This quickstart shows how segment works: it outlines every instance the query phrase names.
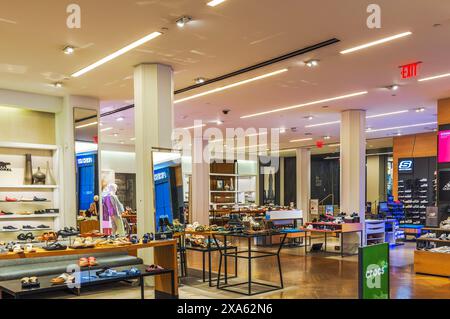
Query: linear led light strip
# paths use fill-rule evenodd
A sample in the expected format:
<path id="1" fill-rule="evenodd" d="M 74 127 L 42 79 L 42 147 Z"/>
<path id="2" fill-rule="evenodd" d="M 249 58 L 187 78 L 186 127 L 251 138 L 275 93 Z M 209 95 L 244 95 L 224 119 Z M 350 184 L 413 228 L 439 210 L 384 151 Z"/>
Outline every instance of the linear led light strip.
<path id="1" fill-rule="evenodd" d="M 201 93 L 191 96 L 174 101 L 175 104 L 183 102 L 190 100 L 207 95 L 229 89 L 238 86 L 249 83 L 269 77 L 277 75 L 288 71 L 287 67 L 286 69 L 283 69 L 272 72 L 255 77 L 228 85 L 214 89 Z"/>
<path id="2" fill-rule="evenodd" d="M 358 96 L 367 94 L 369 92 L 367 91 L 363 91 L 361 92 L 353 93 L 336 97 L 329 98 L 321 100 L 309 102 L 307 103 L 290 106 L 288 107 L 280 108 L 264 112 L 257 113 L 249 115 L 242 116 L 241 119 L 249 118 L 254 117 L 260 116 L 273 113 L 285 111 L 303 107 L 308 106 L 334 101 Z"/>
<path id="3" fill-rule="evenodd" d="M 79 129 L 91 126 L 96 125 L 99 123 L 97 122 L 94 122 L 90 123 L 82 125 L 76 126 L 76 129 Z"/>
<path id="4" fill-rule="evenodd" d="M 303 142 L 307 141 L 311 141 L 314 139 L 310 138 L 305 138 L 301 139 L 291 140 L 290 143 Z"/>
<path id="5" fill-rule="evenodd" d="M 226 1 L 227 0 L 213 0 L 207 3 L 207 5 L 211 7 L 214 7 Z"/>
<path id="6" fill-rule="evenodd" d="M 399 34 L 388 37 L 375 41 L 365 44 L 348 49 L 344 50 L 339 53 L 343 54 L 347 54 L 350 53 L 367 48 L 377 45 L 392 41 L 401 38 L 408 36 L 412 34 L 412 32 L 408 31 L 409 32 L 404 32 Z"/>
<path id="7" fill-rule="evenodd" d="M 403 111 L 398 111 L 386 113 L 378 114 L 374 115 L 366 116 L 366 119 L 369 119 L 382 117 L 394 115 L 401 114 L 409 112 L 409 110 L 401 110 Z M 330 121 L 332 122 L 327 122 L 315 124 L 313 124 L 305 126 L 305 128 L 311 128 L 315 127 L 331 125 L 335 124 L 339 124 L 342 122 L 340 121 Z"/>
<path id="8" fill-rule="evenodd" d="M 141 45 L 163 34 L 159 32 L 154 32 L 132 43 L 121 49 L 90 65 L 71 75 L 73 77 L 78 77 L 104 64 L 112 60 Z"/>
<path id="9" fill-rule="evenodd" d="M 429 125 L 434 125 L 438 123 L 436 122 L 429 122 L 425 123 L 422 123 L 409 125 L 393 127 L 377 129 L 366 130 L 366 133 L 371 133 L 383 131 L 395 130 L 407 128 L 424 126 Z"/>
<path id="10" fill-rule="evenodd" d="M 448 77 L 450 77 L 450 73 L 445 73 L 447 74 L 443 74 L 429 77 L 420 79 L 419 78 L 418 82 L 422 82 L 431 80 L 443 78 Z"/>
<path id="11" fill-rule="evenodd" d="M 206 125 L 207 124 L 203 124 L 199 125 L 195 125 L 190 127 L 183 128 L 184 130 L 188 130 L 198 128 L 205 127 Z"/>
<path id="12" fill-rule="evenodd" d="M 109 131 L 113 129 L 113 127 L 109 127 L 107 128 L 102 129 L 99 131 L 104 132 Z"/>

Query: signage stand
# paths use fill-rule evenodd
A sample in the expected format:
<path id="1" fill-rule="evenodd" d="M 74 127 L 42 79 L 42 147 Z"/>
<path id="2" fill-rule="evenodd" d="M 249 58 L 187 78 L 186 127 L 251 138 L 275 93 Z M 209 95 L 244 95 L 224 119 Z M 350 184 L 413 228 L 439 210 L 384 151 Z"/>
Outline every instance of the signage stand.
<path id="1" fill-rule="evenodd" d="M 359 293 L 359 299 L 390 299 L 390 270 L 389 247 L 389 243 L 382 243 L 384 244 L 372 245 L 359 248 L 359 281 L 358 285 Z"/>

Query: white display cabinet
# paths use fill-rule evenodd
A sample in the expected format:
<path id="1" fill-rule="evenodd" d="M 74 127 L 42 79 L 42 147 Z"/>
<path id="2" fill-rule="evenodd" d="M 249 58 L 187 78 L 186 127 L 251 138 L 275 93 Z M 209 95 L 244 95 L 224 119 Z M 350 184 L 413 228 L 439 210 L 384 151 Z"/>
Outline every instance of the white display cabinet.
<path id="1" fill-rule="evenodd" d="M 17 235 L 21 233 L 33 232 L 35 236 L 42 232 L 50 230 L 58 230 L 60 225 L 60 219 L 63 214 L 60 208 L 59 169 L 59 148 L 55 145 L 2 142 L 0 142 L 0 162 L 11 163 L 8 167 L 12 171 L 0 171 L 0 211 L 14 214 L 10 215 L 0 215 L 0 241 L 12 241 L 17 240 Z M 39 167 L 44 174 L 46 173 L 47 161 L 56 183 L 53 185 L 24 185 L 26 154 L 31 154 L 32 161 L 33 175 Z M 31 230 L 21 229 L 26 225 L 36 227 L 40 225 L 45 225 L 50 226 L 46 229 L 39 229 Z M 34 214 L 35 211 L 41 211 L 48 209 L 59 209 L 59 213 Z M 2 228 L 5 226 L 13 226 L 18 230 L 7 231 Z M 39 198 L 45 198 L 45 201 L 31 201 L 35 196 Z M 6 201 L 6 197 L 17 199 L 17 201 L 12 202 Z"/>

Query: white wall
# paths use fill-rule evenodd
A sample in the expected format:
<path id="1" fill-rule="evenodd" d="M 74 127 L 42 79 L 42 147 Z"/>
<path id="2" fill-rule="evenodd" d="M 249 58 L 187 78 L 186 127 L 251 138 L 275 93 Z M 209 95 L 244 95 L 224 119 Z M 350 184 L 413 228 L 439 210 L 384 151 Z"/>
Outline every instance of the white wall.
<path id="1" fill-rule="evenodd" d="M 101 164 L 102 170 L 112 170 L 117 173 L 130 173 L 128 174 L 136 173 L 136 156 L 134 152 L 125 152 L 117 151 L 101 150 Z"/>

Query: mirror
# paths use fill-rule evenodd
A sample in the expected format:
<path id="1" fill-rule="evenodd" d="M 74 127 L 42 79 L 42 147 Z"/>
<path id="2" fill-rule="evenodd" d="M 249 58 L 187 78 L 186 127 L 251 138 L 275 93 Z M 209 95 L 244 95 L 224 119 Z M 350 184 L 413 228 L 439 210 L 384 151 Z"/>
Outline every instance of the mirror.
<path id="1" fill-rule="evenodd" d="M 76 175 L 77 224 L 83 234 L 96 230 L 100 230 L 100 211 L 98 169 L 98 115 L 96 110 L 79 108 L 74 108 L 74 133 L 75 143 Z"/>
<path id="2" fill-rule="evenodd" d="M 182 157 L 180 153 L 176 152 L 158 150 L 152 152 L 154 184 L 155 218 L 156 231 L 160 233 L 165 232 L 170 228 L 182 227 L 185 223 L 186 218 L 185 201 L 185 197 L 183 183 Z"/>

